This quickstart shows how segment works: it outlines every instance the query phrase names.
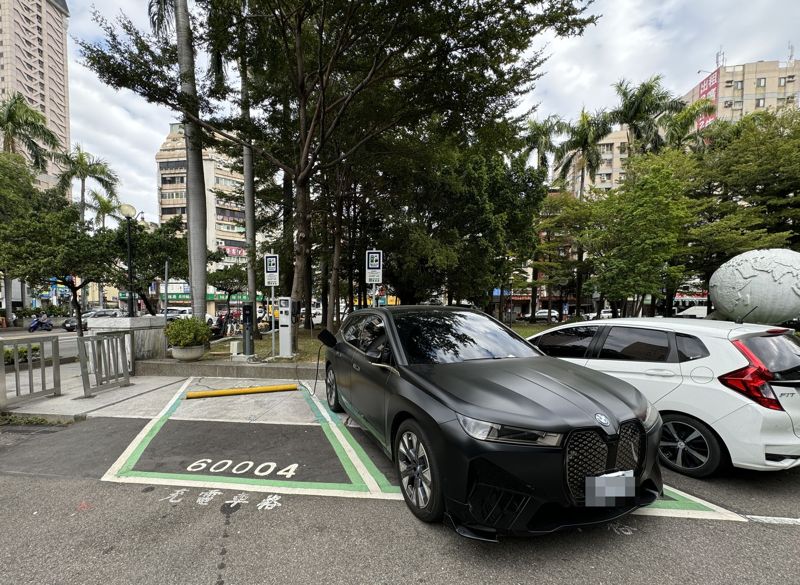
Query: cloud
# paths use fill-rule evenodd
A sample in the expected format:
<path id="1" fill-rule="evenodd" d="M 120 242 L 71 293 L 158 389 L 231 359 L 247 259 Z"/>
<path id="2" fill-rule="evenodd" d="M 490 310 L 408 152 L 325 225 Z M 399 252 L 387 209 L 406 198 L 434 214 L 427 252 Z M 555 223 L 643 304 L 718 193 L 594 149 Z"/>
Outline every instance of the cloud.
<path id="1" fill-rule="evenodd" d="M 589 28 L 582 37 L 565 39 L 545 38 L 550 57 L 544 66 L 545 75 L 539 80 L 534 92 L 523 101 L 526 108 L 539 103 L 537 118 L 554 113 L 573 120 L 584 106 L 589 111 L 614 107 L 617 101 L 612 84 L 623 78 L 637 84 L 655 74 L 663 75 L 665 86 L 678 95 L 683 95 L 705 76 L 696 72 L 701 69 L 715 69 L 715 54 L 723 47 L 728 65 L 763 60 L 787 60 L 788 42 L 799 40 L 796 25 L 800 17 L 800 3 L 777 0 L 661 0 L 599 0 L 590 7 L 592 13 L 601 15 L 597 25 Z"/>

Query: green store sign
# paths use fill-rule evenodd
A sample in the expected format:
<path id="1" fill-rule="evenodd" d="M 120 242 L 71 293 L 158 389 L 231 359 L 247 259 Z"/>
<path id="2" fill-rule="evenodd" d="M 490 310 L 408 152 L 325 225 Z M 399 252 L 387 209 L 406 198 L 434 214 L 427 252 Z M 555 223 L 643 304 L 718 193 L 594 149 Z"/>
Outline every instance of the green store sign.
<path id="1" fill-rule="evenodd" d="M 191 293 L 170 293 L 166 296 L 168 301 L 191 301 Z M 226 293 L 221 293 L 207 293 L 206 300 L 209 301 L 221 301 L 226 302 L 228 297 Z M 235 294 L 231 296 L 231 301 L 243 302 L 249 300 L 249 296 L 246 294 Z M 119 291 L 119 300 L 127 300 L 127 292 L 123 291 Z M 256 299 L 259 303 L 266 298 L 261 294 L 257 294 Z M 163 292 L 160 296 L 160 300 L 164 300 L 164 295 Z"/>

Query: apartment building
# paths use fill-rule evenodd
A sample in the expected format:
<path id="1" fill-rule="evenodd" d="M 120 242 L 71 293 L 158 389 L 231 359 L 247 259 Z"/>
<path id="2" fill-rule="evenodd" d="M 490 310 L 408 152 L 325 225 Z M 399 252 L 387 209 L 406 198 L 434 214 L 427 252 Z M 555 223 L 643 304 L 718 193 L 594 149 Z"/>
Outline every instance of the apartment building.
<path id="1" fill-rule="evenodd" d="M 601 155 L 601 163 L 593 180 L 587 170 L 584 174 L 584 194 L 588 194 L 591 190 L 608 191 L 618 186 L 625 179 L 625 172 L 624 165 L 628 155 L 628 134 L 626 126 L 622 126 L 604 137 L 598 145 Z M 581 187 L 581 171 L 583 167 L 583 160 L 576 155 L 566 177 L 566 190 L 579 198 Z M 556 169 L 554 174 L 558 176 L 560 169 Z"/>
<path id="2" fill-rule="evenodd" d="M 689 104 L 704 98 L 711 100 L 716 106 L 716 112 L 698 121 L 698 127 L 703 128 L 716 119 L 731 121 L 738 121 L 746 114 L 767 109 L 775 111 L 785 107 L 798 107 L 800 103 L 800 62 L 793 59 L 785 62 L 777 61 L 761 61 L 737 65 L 721 66 L 711 72 L 701 81 L 682 97 Z"/>
<path id="3" fill-rule="evenodd" d="M 203 151 L 203 166 L 206 194 L 207 229 L 206 234 L 208 248 L 223 251 L 226 256 L 222 264 L 245 263 L 247 254 L 244 221 L 244 206 L 225 198 L 226 194 L 241 192 L 243 181 L 242 174 L 231 170 L 231 160 L 211 148 Z M 170 125 L 170 131 L 156 156 L 160 223 L 180 215 L 186 222 L 186 158 L 185 141 L 182 124 L 176 123 Z M 181 283 L 170 283 L 170 303 L 189 303 L 188 286 Z M 209 301 L 217 301 L 216 295 L 209 289 Z M 209 306 L 209 312 L 214 312 L 214 306 Z"/>
<path id="4" fill-rule="evenodd" d="M 69 148 L 70 140 L 67 50 L 67 35 L 69 12 L 66 0 L 0 0 L 0 101 L 15 92 L 21 93 L 31 106 L 44 114 L 50 128 L 57 136 L 65 150 Z M 38 179 L 40 186 L 47 187 L 54 185 L 56 172 L 52 167 Z"/>

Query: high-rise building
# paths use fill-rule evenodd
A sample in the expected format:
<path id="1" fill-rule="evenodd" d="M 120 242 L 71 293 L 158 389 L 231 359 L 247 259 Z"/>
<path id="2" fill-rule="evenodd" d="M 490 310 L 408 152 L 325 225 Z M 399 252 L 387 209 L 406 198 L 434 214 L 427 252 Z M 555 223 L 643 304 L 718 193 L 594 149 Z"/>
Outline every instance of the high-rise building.
<path id="1" fill-rule="evenodd" d="M 243 206 L 225 197 L 226 192 L 232 194 L 242 190 L 244 176 L 230 169 L 233 161 L 212 149 L 204 149 L 203 154 L 203 166 L 206 194 L 207 246 L 211 249 L 218 249 L 227 255 L 222 264 L 245 263 L 247 254 Z M 183 126 L 174 122 L 170 127 L 170 132 L 156 155 L 160 222 L 165 222 L 180 215 L 186 221 L 187 202 L 186 197 L 186 150 Z M 188 302 L 188 289 L 176 300 Z"/>
<path id="2" fill-rule="evenodd" d="M 584 171 L 584 184 L 583 191 L 584 195 L 589 193 L 591 189 L 597 190 L 608 191 L 618 186 L 625 178 L 624 164 L 628 155 L 628 133 L 625 125 L 604 137 L 598 144 L 601 158 L 599 167 L 594 178 L 590 177 L 588 170 Z M 573 160 L 566 177 L 566 190 L 579 198 L 581 188 L 581 174 L 585 163 L 578 153 Z M 560 168 L 555 171 L 556 177 L 560 172 Z"/>
<path id="3" fill-rule="evenodd" d="M 721 66 L 711 72 L 699 83 L 684 95 L 683 99 L 688 105 L 703 98 L 711 100 L 716 106 L 715 112 L 698 120 L 698 128 L 703 128 L 716 119 L 731 121 L 739 121 L 745 114 L 768 109 L 775 111 L 785 107 L 798 107 L 800 92 L 800 62 L 792 59 L 786 62 L 774 61 L 761 61 L 737 65 Z"/>
<path id="4" fill-rule="evenodd" d="M 45 115 L 48 125 L 58 138 L 66 151 L 70 147 L 69 102 L 67 53 L 67 35 L 69 11 L 65 0 L 0 0 L 0 101 L 17 92 L 21 93 L 31 106 Z M 45 186 L 53 185 L 55 172 L 52 168 L 38 180 Z"/>

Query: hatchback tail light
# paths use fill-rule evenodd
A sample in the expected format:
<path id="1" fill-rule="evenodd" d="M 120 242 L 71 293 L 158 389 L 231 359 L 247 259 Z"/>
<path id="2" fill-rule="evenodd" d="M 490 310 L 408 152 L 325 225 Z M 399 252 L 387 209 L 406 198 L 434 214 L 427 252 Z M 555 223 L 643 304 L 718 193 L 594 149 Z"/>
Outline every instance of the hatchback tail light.
<path id="1" fill-rule="evenodd" d="M 774 393 L 769 383 L 773 379 L 773 375 L 759 359 L 739 340 L 734 340 L 733 345 L 748 359 L 749 365 L 738 370 L 720 376 L 719 381 L 728 387 L 743 394 L 757 403 L 766 408 L 774 410 L 784 410 Z"/>

